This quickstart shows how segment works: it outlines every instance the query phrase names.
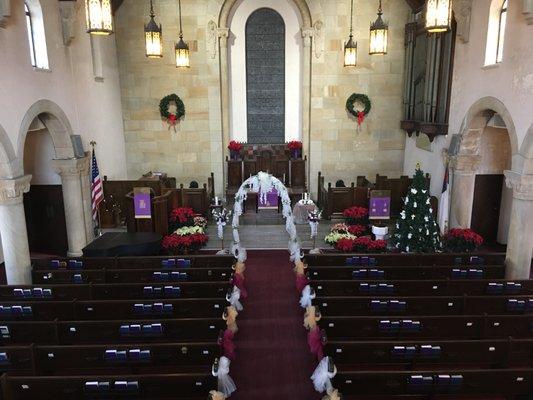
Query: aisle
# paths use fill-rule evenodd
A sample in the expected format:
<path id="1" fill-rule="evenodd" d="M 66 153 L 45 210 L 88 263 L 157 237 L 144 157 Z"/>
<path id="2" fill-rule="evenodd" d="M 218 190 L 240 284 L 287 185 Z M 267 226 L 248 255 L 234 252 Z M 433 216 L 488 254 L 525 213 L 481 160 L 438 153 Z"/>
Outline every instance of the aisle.
<path id="1" fill-rule="evenodd" d="M 306 332 L 303 326 L 303 313 L 298 303 L 294 283 L 294 277 L 287 250 L 283 251 L 248 251 L 246 283 L 249 296 L 245 303 L 245 310 L 238 318 L 239 332 L 236 338 L 237 352 L 237 360 L 232 364 L 231 373 L 238 387 L 238 391 L 230 398 L 237 400 L 313 400 L 322 398 L 314 391 L 310 377 L 315 366 L 314 358 L 309 354 L 306 342 Z"/>

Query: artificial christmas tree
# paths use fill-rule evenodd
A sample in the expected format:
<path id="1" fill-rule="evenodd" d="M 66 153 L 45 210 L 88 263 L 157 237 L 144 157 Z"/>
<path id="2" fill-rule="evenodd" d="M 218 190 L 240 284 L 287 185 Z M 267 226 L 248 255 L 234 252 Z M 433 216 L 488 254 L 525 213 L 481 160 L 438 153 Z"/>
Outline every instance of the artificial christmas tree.
<path id="1" fill-rule="evenodd" d="M 417 168 L 413 178 L 413 182 L 404 200 L 404 207 L 396 224 L 396 229 L 393 239 L 393 243 L 401 252 L 413 252 L 428 253 L 435 252 L 441 249 L 441 245 L 438 227 L 433 216 L 433 210 L 430 203 L 430 195 L 424 177 L 424 173 L 417 164 Z"/>

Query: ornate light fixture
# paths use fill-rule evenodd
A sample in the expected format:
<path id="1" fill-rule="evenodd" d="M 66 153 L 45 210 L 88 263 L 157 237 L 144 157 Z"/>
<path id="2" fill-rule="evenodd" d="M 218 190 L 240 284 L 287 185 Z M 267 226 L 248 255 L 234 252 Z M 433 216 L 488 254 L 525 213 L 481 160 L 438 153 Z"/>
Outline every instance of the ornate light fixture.
<path id="1" fill-rule="evenodd" d="M 113 33 L 113 24 L 111 0 L 85 0 L 87 32 L 94 35 L 108 35 Z"/>
<path id="2" fill-rule="evenodd" d="M 425 27 L 427 32 L 432 33 L 448 32 L 451 28 L 452 18 L 452 0 L 428 0 L 426 6 L 426 15 L 425 17 L 426 23 Z"/>
<path id="3" fill-rule="evenodd" d="M 355 67 L 357 64 L 357 42 L 353 40 L 353 0 L 351 0 L 351 10 L 350 31 L 349 38 L 344 47 L 344 67 Z"/>
<path id="4" fill-rule="evenodd" d="M 162 28 L 160 23 L 159 27 L 155 21 L 155 13 L 154 13 L 152 0 L 150 0 L 150 19 L 149 23 L 145 25 L 145 33 L 146 55 L 149 58 L 159 58 L 163 57 L 162 36 Z"/>
<path id="5" fill-rule="evenodd" d="M 179 4 L 179 18 L 180 26 L 179 41 L 175 45 L 176 67 L 179 68 L 190 68 L 189 48 L 187 44 L 183 41 L 182 23 L 181 4 L 181 0 L 177 3 Z"/>
<path id="6" fill-rule="evenodd" d="M 383 16 L 382 8 L 382 2 L 383 1 L 379 0 L 378 16 L 375 22 L 372 23 L 370 27 L 370 44 L 369 55 L 383 55 L 387 53 L 388 37 L 388 24 L 382 20 L 382 14 Z"/>

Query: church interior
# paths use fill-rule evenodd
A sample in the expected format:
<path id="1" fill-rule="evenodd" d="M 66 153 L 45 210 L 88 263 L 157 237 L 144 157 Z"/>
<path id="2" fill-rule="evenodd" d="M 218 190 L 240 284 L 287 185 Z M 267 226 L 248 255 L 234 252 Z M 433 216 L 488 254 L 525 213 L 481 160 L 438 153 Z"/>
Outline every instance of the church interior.
<path id="1" fill-rule="evenodd" d="M 0 0 L 0 398 L 6 400 L 54 399 L 309 400 L 532 400 L 533 394 L 533 0 Z"/>

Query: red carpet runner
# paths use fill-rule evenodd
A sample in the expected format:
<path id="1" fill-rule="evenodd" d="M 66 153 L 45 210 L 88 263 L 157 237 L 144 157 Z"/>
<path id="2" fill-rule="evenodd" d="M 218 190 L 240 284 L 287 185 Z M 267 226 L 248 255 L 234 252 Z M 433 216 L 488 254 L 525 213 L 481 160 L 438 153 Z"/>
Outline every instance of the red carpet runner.
<path id="1" fill-rule="evenodd" d="M 298 303 L 295 287 L 295 279 L 287 251 L 248 251 L 246 277 L 246 285 L 249 296 L 244 304 L 245 310 L 238 316 L 239 331 L 234 342 L 237 346 L 237 359 L 232 364 L 230 373 L 238 388 L 236 393 L 230 397 L 236 400 L 316 400 L 322 397 L 314 391 L 310 378 L 316 364 L 309 352 L 306 341 L 306 332 L 303 326 L 303 312 Z"/>

